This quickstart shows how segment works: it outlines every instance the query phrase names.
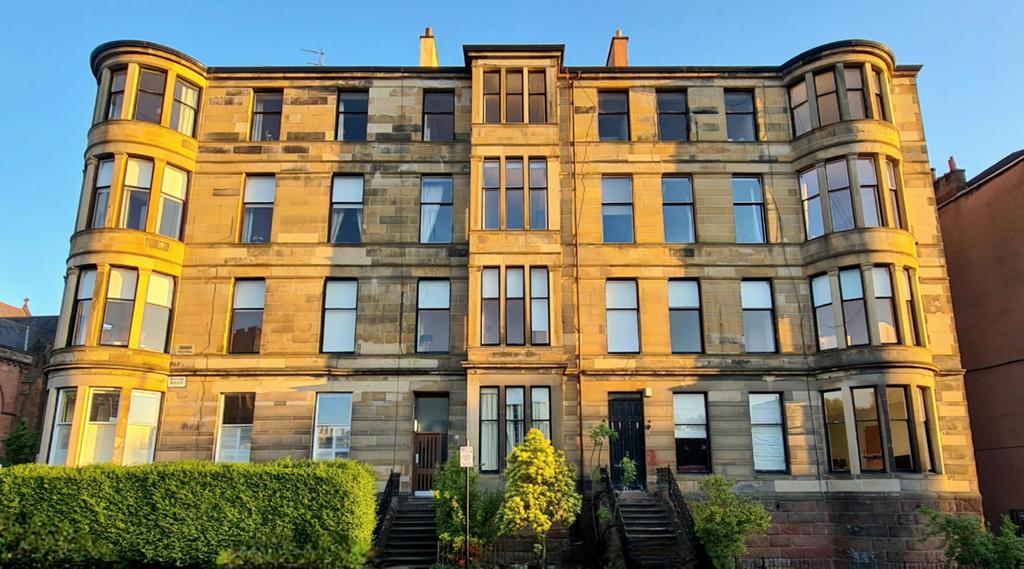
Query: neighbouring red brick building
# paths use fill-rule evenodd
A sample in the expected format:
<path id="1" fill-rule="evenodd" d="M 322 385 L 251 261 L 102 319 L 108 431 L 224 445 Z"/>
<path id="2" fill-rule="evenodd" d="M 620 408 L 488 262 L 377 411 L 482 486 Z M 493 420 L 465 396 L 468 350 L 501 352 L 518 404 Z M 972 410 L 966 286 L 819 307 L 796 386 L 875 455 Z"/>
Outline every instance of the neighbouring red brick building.
<path id="1" fill-rule="evenodd" d="M 961 356 L 966 372 L 966 389 L 978 472 L 986 519 L 995 525 L 1003 514 L 1010 514 L 1020 523 L 1024 509 L 1024 495 L 1019 486 L 1024 470 L 1024 341 L 1024 170 L 1024 149 L 1010 154 L 968 181 L 963 171 L 950 159 L 950 171 L 935 181 L 936 196 L 947 261 Z"/>
<path id="2" fill-rule="evenodd" d="M 3 442 L 20 420 L 25 420 L 30 430 L 37 432 L 41 431 L 43 411 L 45 406 L 45 380 L 42 373 L 52 347 L 57 323 L 57 316 L 32 316 L 27 297 L 21 308 L 0 302 L 0 458 L 6 453 Z"/>

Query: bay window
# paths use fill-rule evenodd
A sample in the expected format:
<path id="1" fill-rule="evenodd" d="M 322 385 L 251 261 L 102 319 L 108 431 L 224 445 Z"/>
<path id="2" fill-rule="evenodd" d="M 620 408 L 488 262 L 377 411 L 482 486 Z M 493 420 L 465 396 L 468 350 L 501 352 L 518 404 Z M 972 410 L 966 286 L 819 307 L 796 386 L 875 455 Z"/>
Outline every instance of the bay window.
<path id="1" fill-rule="evenodd" d="M 847 435 L 847 429 L 843 399 L 841 390 L 835 390 L 822 392 L 829 464 L 831 472 L 850 472 L 850 453 Z"/>
<path id="2" fill-rule="evenodd" d="M 841 296 L 841 306 L 846 335 L 846 346 L 851 347 L 869 344 L 868 323 L 862 275 L 859 268 L 842 269 L 839 273 L 839 280 Z"/>
<path id="3" fill-rule="evenodd" d="M 127 74 L 127 68 L 121 68 L 111 72 L 107 104 L 106 107 L 106 120 L 113 120 L 120 119 L 124 105 Z"/>
<path id="4" fill-rule="evenodd" d="M 119 412 L 121 390 L 117 388 L 88 388 L 89 395 L 88 406 L 85 414 L 86 422 L 79 448 L 79 465 L 112 463 L 113 459 Z"/>
<path id="5" fill-rule="evenodd" d="M 150 276 L 146 296 L 139 343 L 140 348 L 163 352 L 167 352 L 175 287 L 175 279 L 170 276 L 154 272 Z"/>
<path id="6" fill-rule="evenodd" d="M 895 314 L 896 309 L 891 271 L 888 266 L 876 266 L 871 268 L 874 288 L 874 301 L 875 317 L 877 321 L 877 329 L 881 344 L 894 344 L 899 343 L 899 337 Z"/>
<path id="7" fill-rule="evenodd" d="M 885 472 L 884 453 L 876 388 L 872 387 L 851 388 L 853 403 L 861 472 Z"/>
<path id="8" fill-rule="evenodd" d="M 135 303 L 138 274 L 137 270 L 122 268 L 112 268 L 109 274 L 105 309 L 101 332 L 100 344 L 111 346 L 128 346 Z"/>
<path id="9" fill-rule="evenodd" d="M 113 158 L 108 158 L 99 161 L 96 170 L 91 208 L 91 214 L 89 217 L 89 228 L 100 228 L 105 227 L 113 178 L 114 162 Z"/>
<path id="10" fill-rule="evenodd" d="M 69 342 L 73 346 L 80 346 L 85 344 L 90 325 L 91 314 L 94 296 L 97 271 L 93 268 L 84 268 L 79 271 L 76 289 L 70 317 L 69 328 L 71 332 Z"/>
<path id="11" fill-rule="evenodd" d="M 861 208 L 864 227 L 877 227 L 882 226 L 881 206 L 878 194 L 879 188 L 876 170 L 876 164 L 874 159 L 860 157 L 856 161 L 860 190 Z"/>
<path id="12" fill-rule="evenodd" d="M 178 78 L 175 84 L 171 114 L 170 127 L 190 137 L 195 135 L 195 125 L 199 102 L 199 89 L 190 83 Z"/>
<path id="13" fill-rule="evenodd" d="M 183 170 L 169 165 L 165 165 L 161 185 L 161 194 L 158 213 L 158 222 L 157 233 L 173 239 L 182 240 L 181 231 L 183 219 L 185 202 L 189 179 L 189 174 Z"/>
<path id="14" fill-rule="evenodd" d="M 805 225 L 806 239 L 810 240 L 824 235 L 824 223 L 817 168 L 812 168 L 799 174 L 799 180 Z"/>
<path id="15" fill-rule="evenodd" d="M 134 119 L 160 124 L 166 83 L 166 73 L 162 71 L 142 68 L 140 72 L 137 96 L 135 104 L 135 110 Z"/>
<path id="16" fill-rule="evenodd" d="M 149 208 L 150 194 L 152 183 L 153 161 L 135 158 L 128 158 L 126 165 L 120 227 L 129 229 L 146 230 Z"/>
<path id="17" fill-rule="evenodd" d="M 154 391 L 132 390 L 128 414 L 122 463 L 125 465 L 148 464 L 153 462 L 160 413 L 162 394 Z"/>
<path id="18" fill-rule="evenodd" d="M 74 414 L 77 398 L 77 388 L 72 388 L 57 389 L 56 410 L 52 430 L 47 464 L 54 466 L 63 466 L 67 464 Z"/>
<path id="19" fill-rule="evenodd" d="M 908 386 L 887 386 L 886 392 L 889 432 L 892 444 L 892 450 L 893 470 L 897 472 L 912 472 L 916 471 L 911 425 L 911 401 L 908 395 Z"/>

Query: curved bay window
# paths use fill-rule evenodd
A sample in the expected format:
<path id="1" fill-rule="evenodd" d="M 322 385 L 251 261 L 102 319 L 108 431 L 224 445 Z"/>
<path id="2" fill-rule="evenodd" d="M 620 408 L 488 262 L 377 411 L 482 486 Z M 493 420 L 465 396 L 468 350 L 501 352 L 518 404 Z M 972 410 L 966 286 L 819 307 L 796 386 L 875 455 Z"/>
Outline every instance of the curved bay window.
<path id="1" fill-rule="evenodd" d="M 855 155 L 831 160 L 811 166 L 797 174 L 800 188 L 805 228 L 805 239 L 811 240 L 827 234 L 861 228 L 884 227 L 903 229 L 903 217 L 901 205 L 898 170 L 894 161 L 886 157 Z"/>
<path id="2" fill-rule="evenodd" d="M 814 129 L 849 120 L 873 119 L 891 122 L 889 107 L 888 88 L 885 77 L 885 72 L 869 64 L 861 63 L 849 63 L 831 66 L 806 73 L 798 80 L 788 85 L 788 89 L 793 135 L 798 137 Z"/>

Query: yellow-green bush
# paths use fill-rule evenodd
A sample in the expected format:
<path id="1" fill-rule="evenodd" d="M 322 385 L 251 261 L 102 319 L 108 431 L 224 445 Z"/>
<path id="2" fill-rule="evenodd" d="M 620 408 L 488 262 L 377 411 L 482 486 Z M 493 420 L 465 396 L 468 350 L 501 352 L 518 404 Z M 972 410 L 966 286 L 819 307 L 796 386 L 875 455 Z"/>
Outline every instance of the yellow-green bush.
<path id="1" fill-rule="evenodd" d="M 266 562 L 302 565 L 360 566 L 369 549 L 375 520 L 375 487 L 372 469 L 356 461 L 316 462 L 283 460 L 275 463 L 224 465 L 201 462 L 179 462 L 127 467 L 99 466 L 72 468 L 25 465 L 0 469 L 0 566 L 116 565 L 135 566 L 211 566 L 217 563 L 239 566 L 264 564 L 260 557 L 274 556 Z M 262 552 L 271 543 L 274 551 Z"/>

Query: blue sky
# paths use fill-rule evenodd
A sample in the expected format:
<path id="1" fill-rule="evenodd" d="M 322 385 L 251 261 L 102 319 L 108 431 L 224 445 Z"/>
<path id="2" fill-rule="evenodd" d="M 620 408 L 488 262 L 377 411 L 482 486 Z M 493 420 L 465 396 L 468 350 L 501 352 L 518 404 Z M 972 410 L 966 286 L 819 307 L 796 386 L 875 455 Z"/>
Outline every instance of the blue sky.
<path id="1" fill-rule="evenodd" d="M 0 89 L 0 107 L 5 113 L 0 140 L 0 164 L 6 183 L 0 192 L 0 301 L 16 304 L 29 295 L 34 314 L 56 314 L 81 182 L 83 155 L 96 86 L 88 66 L 88 55 L 97 44 L 114 39 L 145 39 L 177 48 L 210 65 L 301 65 L 313 60 L 299 48 L 323 48 L 328 65 L 416 65 L 419 35 L 429 24 L 438 38 L 441 64 L 460 65 L 464 43 L 565 43 L 567 65 L 603 65 L 610 37 L 618 27 L 630 38 L 630 60 L 633 65 L 777 65 L 808 48 L 839 39 L 866 38 L 884 42 L 894 49 L 899 63 L 924 64 L 919 84 L 931 162 L 942 174 L 952 153 L 970 177 L 1013 150 L 1024 148 L 1021 62 L 1024 58 L 1024 3 L 1019 0 L 957 2 L 908 0 L 880 2 L 696 2 L 681 0 L 658 2 L 564 2 L 527 0 L 512 2 L 370 2 L 301 0 L 268 2 L 225 0 L 112 3 L 91 0 L 62 3 L 10 2 L 5 8 L 5 33 L 0 35 L 0 59 L 5 67 L 6 88 Z"/>

